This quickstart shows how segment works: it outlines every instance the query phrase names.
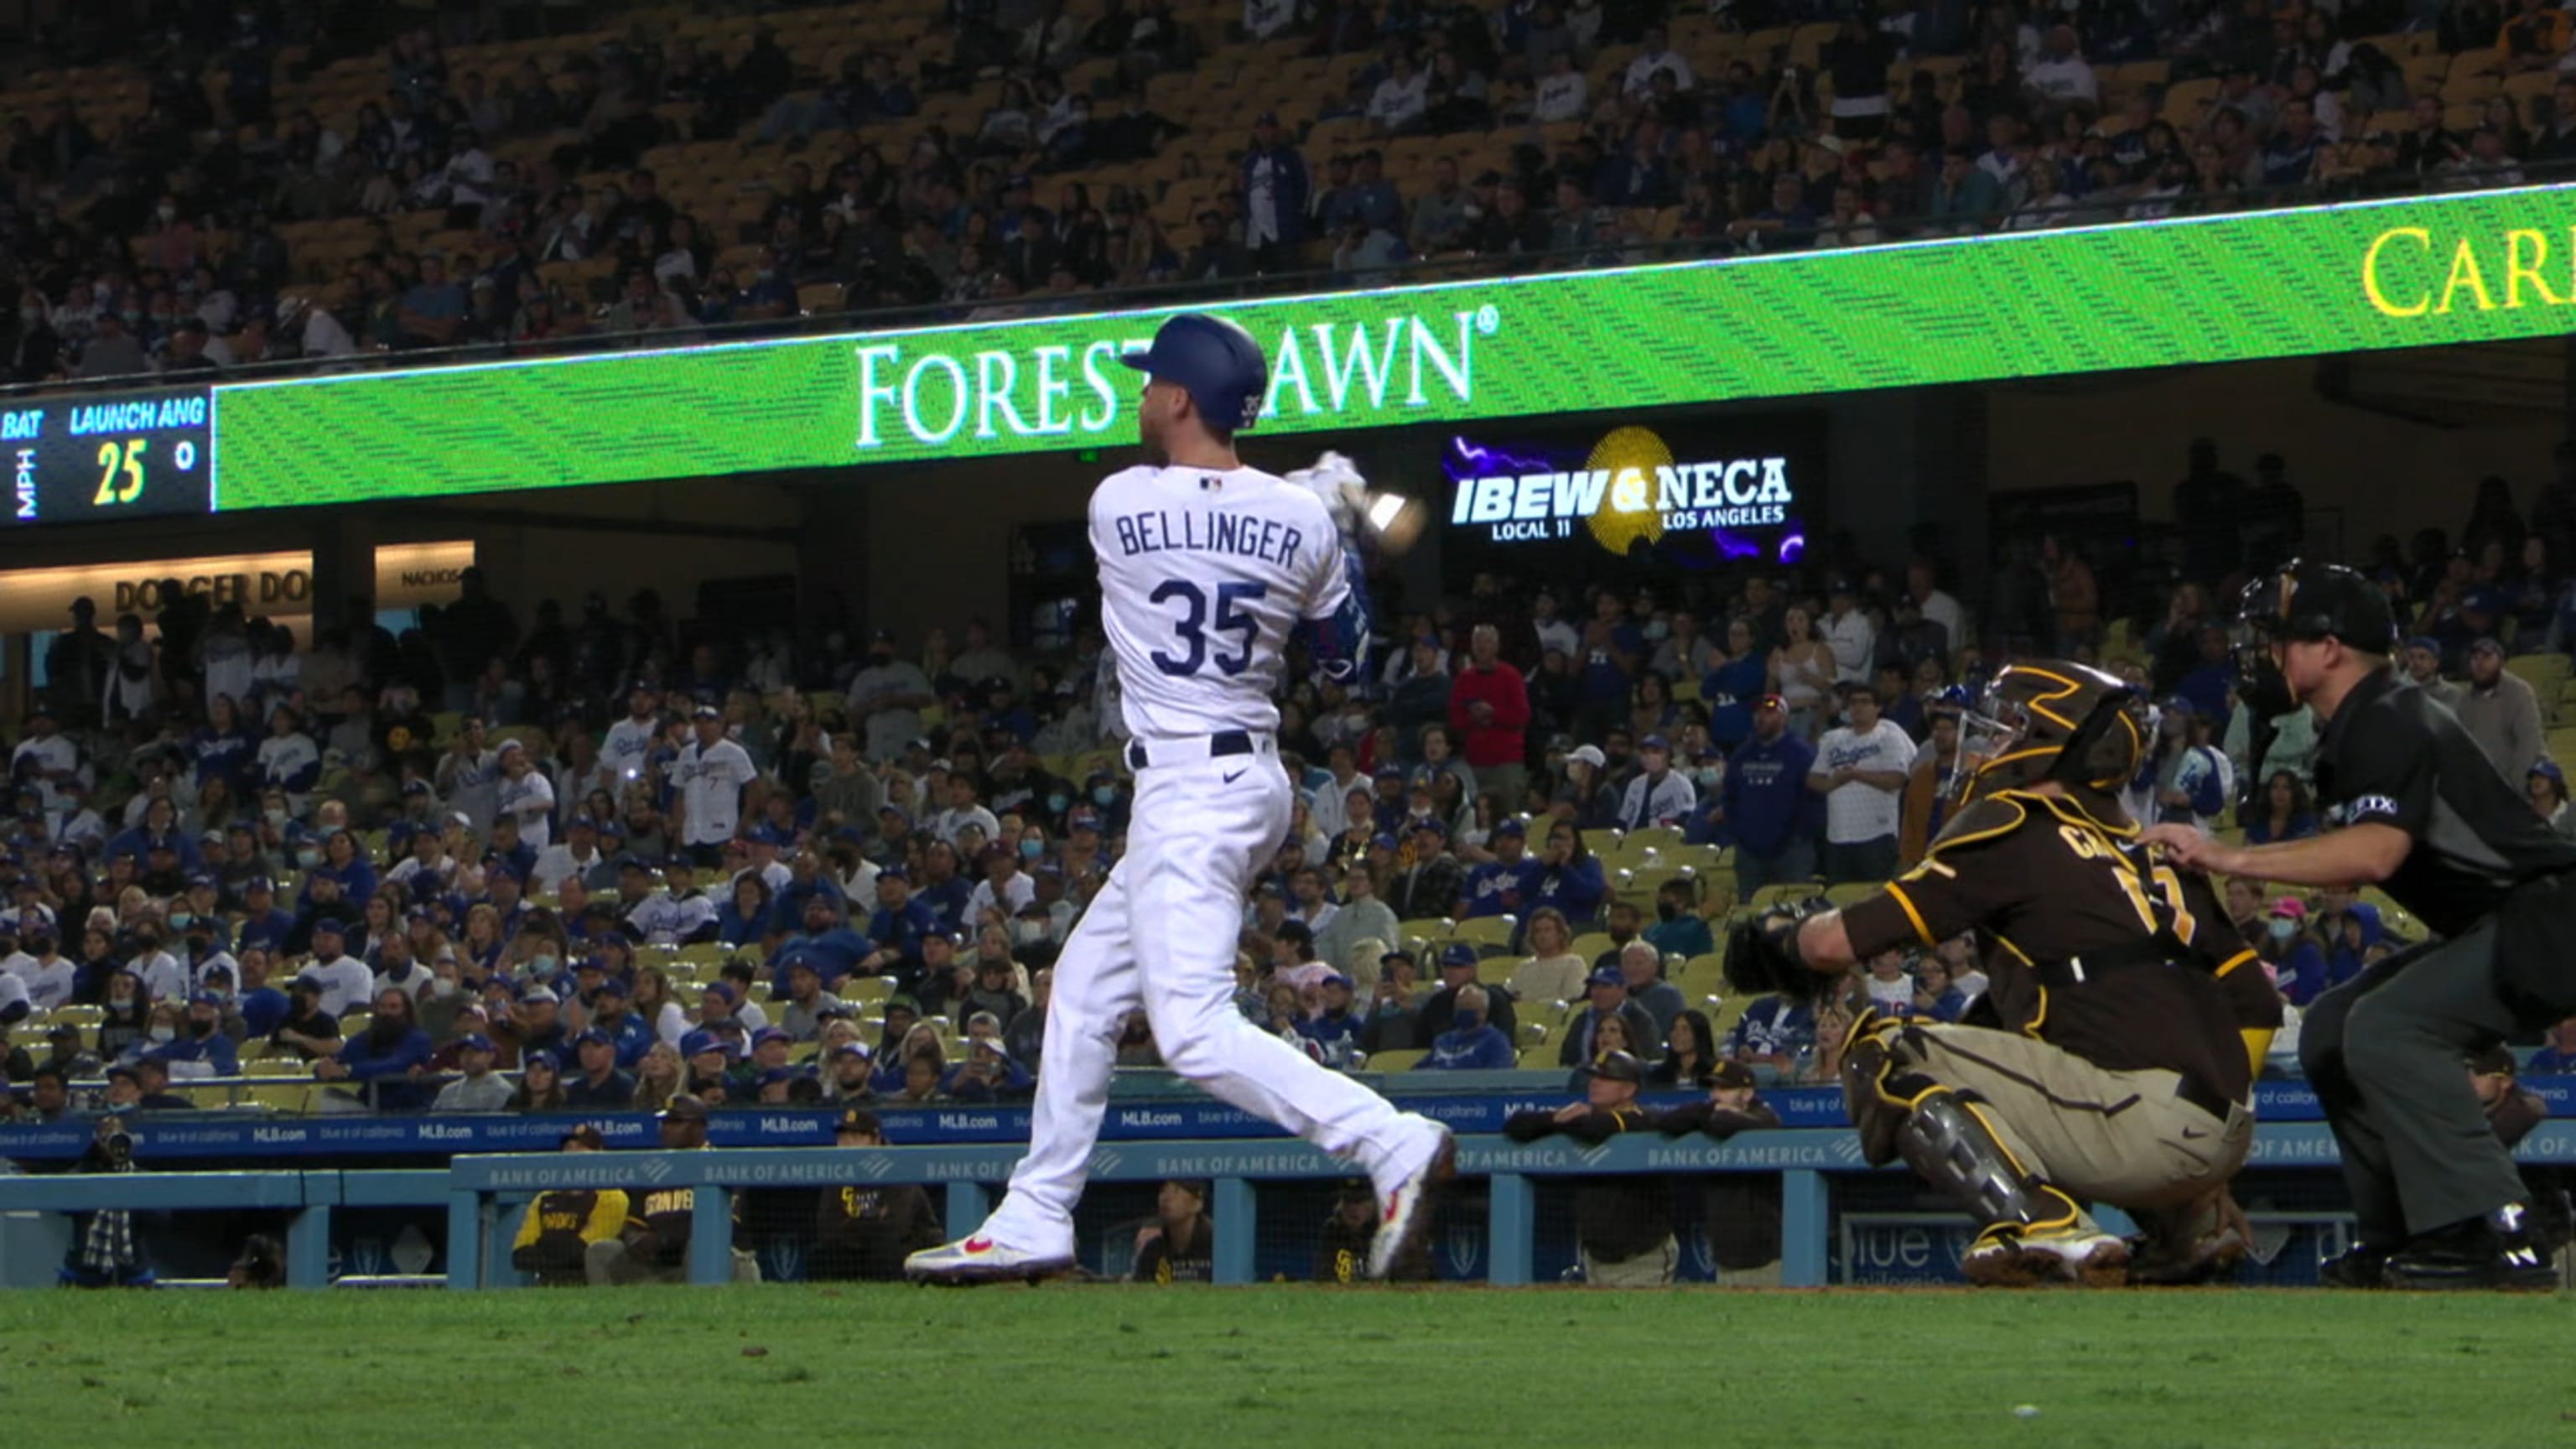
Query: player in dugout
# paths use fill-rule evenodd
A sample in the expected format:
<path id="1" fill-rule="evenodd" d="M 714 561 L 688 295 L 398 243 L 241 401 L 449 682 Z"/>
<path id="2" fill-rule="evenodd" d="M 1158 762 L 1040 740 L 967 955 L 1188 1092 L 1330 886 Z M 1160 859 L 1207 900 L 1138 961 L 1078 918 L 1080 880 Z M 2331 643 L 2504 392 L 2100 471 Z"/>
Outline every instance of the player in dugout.
<path id="1" fill-rule="evenodd" d="M 1918 865 L 1845 909 L 1781 908 L 1736 928 L 1726 968 L 1737 989 L 1801 993 L 1843 989 L 1857 961 L 1973 931 L 1993 984 L 1958 1025 L 1857 1012 L 1840 1064 L 1848 1110 L 1873 1166 L 1901 1159 L 1976 1217 L 1980 1230 L 1961 1266 L 1977 1285 L 2197 1281 L 2226 1271 L 2244 1252 L 2248 1233 L 2227 1189 L 2252 1140 L 2251 1084 L 2281 1018 L 2280 1003 L 2206 877 L 2181 873 L 2145 846 L 2115 798 L 2155 735 L 2151 710 L 2119 679 L 2082 665 L 2044 660 L 2005 668 L 1962 722 L 1961 803 Z M 2146 1234 L 2138 1249 L 2098 1226 L 2083 1202 L 2109 1203 L 2135 1216 Z"/>

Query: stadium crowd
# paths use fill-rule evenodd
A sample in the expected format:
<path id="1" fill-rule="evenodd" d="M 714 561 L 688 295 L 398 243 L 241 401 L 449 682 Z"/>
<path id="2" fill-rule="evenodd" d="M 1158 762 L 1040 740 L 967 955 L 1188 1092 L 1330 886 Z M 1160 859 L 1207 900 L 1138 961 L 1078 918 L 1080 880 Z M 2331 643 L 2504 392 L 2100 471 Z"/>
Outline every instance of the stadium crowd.
<path id="1" fill-rule="evenodd" d="M 658 1107 L 985 1102 L 1026 1095 L 1041 1061 L 1050 962 L 1121 849 L 1130 787 L 1100 735 L 1110 693 L 1096 631 L 1057 659 L 1015 657 L 982 620 L 918 637 L 728 633 L 670 618 L 655 594 L 520 611 L 469 570 L 459 598 L 403 632 L 328 625 L 309 642 L 171 584 L 153 631 L 78 603 L 45 657 L 47 688 L 15 743 L 0 869 L 0 1004 L 14 1112 L 28 1117 L 233 1100 L 310 1110 L 579 1112 Z M 1832 1023 L 1773 999 L 1724 998 L 1710 971 L 1727 912 L 1761 895 L 1866 888 L 1913 860 L 1942 822 L 1960 723 L 1991 664 L 2045 652 L 2101 660 L 2158 701 L 2158 754 L 2126 793 L 2136 816 L 2279 839 L 2325 828 L 2306 803 L 2313 720 L 2247 721 L 2229 686 L 2223 606 L 2236 580 L 2301 548 L 2306 512 L 2280 458 L 2260 458 L 2244 481 L 2195 443 L 2161 546 L 2093 561 L 2061 539 L 2009 545 L 1973 615 L 1930 561 L 1877 570 L 1837 538 L 1810 564 L 1578 592 L 1484 575 L 1432 609 L 1390 617 L 1383 660 L 1354 688 L 1300 681 L 1286 693 L 1282 738 L 1304 802 L 1244 918 L 1240 1007 L 1333 1065 L 1377 1069 L 1582 1068 L 1624 1049 L 1673 1087 L 1706 1086 L 1731 1061 L 1772 1082 L 1831 1081 Z M 2576 831 L 2543 725 L 2567 676 L 2576 583 L 2548 562 L 2576 554 L 2576 452 L 2565 451 L 2526 515 L 2492 478 L 2459 536 L 2378 541 L 2370 565 L 2413 624 L 2407 669 L 2446 697 L 2543 816 Z M 2294 1007 L 2419 928 L 2350 891 L 2294 896 L 2232 880 L 2227 905 Z M 1875 961 L 1852 988 L 1885 1010 L 1956 1020 L 1985 983 L 1965 939 Z M 1157 1061 L 1140 1017 L 1120 1061 Z M 2565 1066 L 2575 1024 L 2541 1058 Z"/>
<path id="2" fill-rule="evenodd" d="M 265 362 L 459 346 L 493 349 L 685 341 L 712 328 L 776 328 L 811 312 L 916 307 L 1000 317 L 1145 285 L 1240 288 L 1263 274 L 1378 275 L 1404 261 L 1527 258 L 1564 266 L 1865 243 L 2419 189 L 2513 186 L 2576 157 L 2576 84 L 2566 12 L 2541 0 L 2184 0 L 2180 3 L 1893 0 L 1869 8 L 1787 0 L 1697 6 L 1653 0 L 1121 0 L 965 0 L 764 12 L 677 34 L 659 18 L 604 15 L 600 31 L 512 46 L 491 37 L 521 6 L 442 7 L 440 26 L 408 28 L 403 8 L 315 0 L 121 0 L 76 8 L 55 49 L 109 60 L 0 99 L 0 268 L 17 300 L 0 321 L 0 382 L 208 374 Z"/>

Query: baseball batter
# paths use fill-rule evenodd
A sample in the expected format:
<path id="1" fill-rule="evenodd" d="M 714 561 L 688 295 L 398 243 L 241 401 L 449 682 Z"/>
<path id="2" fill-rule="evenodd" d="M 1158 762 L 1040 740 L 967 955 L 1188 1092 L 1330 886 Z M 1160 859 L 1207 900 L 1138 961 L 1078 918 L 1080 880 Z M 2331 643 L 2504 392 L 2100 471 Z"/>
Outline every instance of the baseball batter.
<path id="1" fill-rule="evenodd" d="M 1254 421 L 1267 395 L 1267 360 L 1249 334 L 1223 320 L 1187 313 L 1164 324 L 1148 351 L 1121 359 L 1149 377 L 1138 407 L 1141 441 L 1161 463 L 1119 471 L 1094 491 L 1088 516 L 1136 790 L 1127 851 L 1076 928 L 1056 965 L 1029 1151 L 1014 1171 L 1006 1200 L 979 1233 L 907 1259 L 913 1280 L 959 1283 L 1044 1276 L 1074 1263 L 1073 1217 L 1106 1103 L 1122 1017 L 1141 1006 L 1168 1066 L 1213 1095 L 1366 1166 L 1379 1200 L 1368 1271 L 1377 1278 L 1429 1227 L 1428 1193 L 1451 1165 L 1448 1130 L 1321 1066 L 1244 1018 L 1234 1007 L 1233 959 L 1246 891 L 1257 865 L 1271 857 L 1290 826 L 1293 789 L 1278 759 L 1274 702 L 1291 631 L 1303 629 L 1326 667 L 1355 668 L 1364 646 L 1364 611 L 1346 570 L 1343 537 L 1314 493 L 1240 464 L 1231 439 Z"/>

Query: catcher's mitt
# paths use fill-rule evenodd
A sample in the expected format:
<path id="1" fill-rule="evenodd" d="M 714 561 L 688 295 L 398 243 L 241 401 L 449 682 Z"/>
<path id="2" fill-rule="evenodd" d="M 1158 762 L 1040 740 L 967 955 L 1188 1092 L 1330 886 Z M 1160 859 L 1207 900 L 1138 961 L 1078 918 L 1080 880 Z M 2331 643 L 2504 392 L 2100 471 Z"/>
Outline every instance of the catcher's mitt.
<path id="1" fill-rule="evenodd" d="M 1805 1003 L 1824 995 L 1829 978 L 1806 967 L 1797 949 L 1797 931 L 1802 922 L 1824 906 L 1819 901 L 1792 907 L 1777 907 L 1753 919 L 1741 921 L 1730 931 L 1722 971 L 1729 990 L 1739 993 L 1776 994 Z"/>

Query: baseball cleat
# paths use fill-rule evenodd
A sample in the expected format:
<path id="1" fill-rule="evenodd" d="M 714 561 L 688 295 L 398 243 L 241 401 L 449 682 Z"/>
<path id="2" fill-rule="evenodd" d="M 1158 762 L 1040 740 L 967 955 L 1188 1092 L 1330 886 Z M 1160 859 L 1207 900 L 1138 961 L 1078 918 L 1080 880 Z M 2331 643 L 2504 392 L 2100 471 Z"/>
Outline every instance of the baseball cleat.
<path id="1" fill-rule="evenodd" d="M 915 1283 L 960 1286 L 1007 1281 L 1034 1281 L 1067 1272 L 1075 1265 L 1071 1253 L 1041 1254 L 1028 1252 L 979 1234 L 935 1248 L 913 1252 L 904 1263 L 905 1278 Z"/>
<path id="2" fill-rule="evenodd" d="M 2028 1232 L 2001 1223 L 1985 1230 L 1962 1258 L 1962 1272 L 1972 1284 L 1987 1287 L 2025 1287 L 2065 1284 L 2099 1287 L 2118 1286 L 2126 1281 L 2130 1257 L 2126 1242 L 2091 1227 L 2069 1227 Z"/>
<path id="3" fill-rule="evenodd" d="M 2489 1215 L 2471 1219 L 2416 1237 L 2386 1260 L 2384 1277 L 2387 1287 L 2410 1290 L 2502 1289 L 2524 1291 L 2555 1291 L 2561 1283 L 2549 1249 L 2527 1228 L 2527 1209 L 2515 1204 Z"/>
<path id="4" fill-rule="evenodd" d="M 1437 1146 L 1424 1165 L 1379 1194 L 1380 1222 L 1369 1251 L 1368 1278 L 1384 1281 L 1398 1264 L 1411 1259 L 1428 1233 L 1434 1216 L 1432 1198 L 1435 1190 L 1455 1174 L 1455 1149 L 1453 1136 L 1443 1124 L 1431 1123 L 1438 1136 Z"/>
<path id="5" fill-rule="evenodd" d="M 2319 1282 L 2323 1287 L 2353 1290 L 2374 1290 L 2387 1287 L 2385 1270 L 2391 1249 L 2363 1242 L 2353 1245 L 2337 1256 L 2322 1260 L 2319 1266 Z"/>

